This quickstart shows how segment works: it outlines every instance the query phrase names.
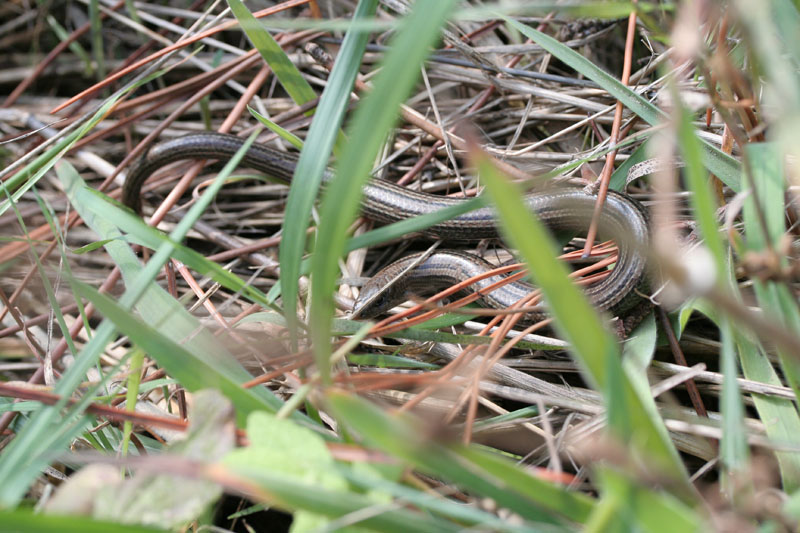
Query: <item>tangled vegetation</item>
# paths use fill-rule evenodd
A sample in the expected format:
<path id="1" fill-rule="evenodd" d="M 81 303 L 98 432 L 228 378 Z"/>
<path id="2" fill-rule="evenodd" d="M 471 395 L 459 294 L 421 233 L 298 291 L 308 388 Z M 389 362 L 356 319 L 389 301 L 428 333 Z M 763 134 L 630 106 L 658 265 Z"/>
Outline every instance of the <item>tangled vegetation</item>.
<path id="1" fill-rule="evenodd" d="M 56 1 L 36 4 L 7 0 L 0 7 L 1 228 L 0 257 L 0 529 L 78 531 L 284 531 L 796 531 L 800 517 L 800 311 L 797 288 L 800 85 L 800 4 L 796 0 L 622 1 L 315 0 L 198 2 Z M 448 249 L 481 255 L 498 285 L 527 277 L 538 287 L 517 309 L 478 307 L 468 279 L 440 293 L 438 287 L 368 321 L 350 314 L 362 287 L 398 258 Z M 606 243 L 587 224 L 586 232 L 551 232 L 525 207 L 524 192 L 578 186 L 602 208 L 607 197 L 646 208 L 649 226 L 642 241 L 622 232 Z M 178 162 L 151 175 L 141 193 L 144 217 L 120 203 L 125 177 L 157 143 L 204 131 L 227 132 L 248 140 L 231 160 Z M 403 221 L 360 211 L 369 179 L 387 179 L 413 191 L 469 199 Z M 608 277 L 632 255 L 647 264 L 647 280 L 627 285 L 638 306 L 616 318 L 582 287 Z M 488 205 L 497 213 L 501 237 L 469 243 L 431 241 L 431 230 Z M 252 141 L 291 154 L 292 186 L 238 164 Z"/>

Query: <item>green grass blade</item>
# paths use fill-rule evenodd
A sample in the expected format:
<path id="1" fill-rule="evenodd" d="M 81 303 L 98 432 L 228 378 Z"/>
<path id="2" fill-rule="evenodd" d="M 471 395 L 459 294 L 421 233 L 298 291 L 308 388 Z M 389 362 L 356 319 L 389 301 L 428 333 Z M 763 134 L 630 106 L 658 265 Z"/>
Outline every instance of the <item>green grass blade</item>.
<path id="1" fill-rule="evenodd" d="M 107 68 L 106 70 L 104 51 L 102 29 L 102 21 L 100 17 L 99 0 L 89 0 L 90 33 L 92 48 L 92 57 L 95 63 L 94 67 L 97 80 L 103 80 L 106 76 Z"/>
<path id="2" fill-rule="evenodd" d="M 721 397 L 722 428 L 723 432 L 720 447 L 720 458 L 725 468 L 728 473 L 742 473 L 749 467 L 749 452 L 745 427 L 745 412 L 740 389 L 738 382 L 739 370 L 737 365 L 735 340 L 730 322 L 723 318 L 720 324 L 720 331 L 722 346 L 720 357 L 720 366 L 723 376 L 723 387 Z M 729 485 L 729 490 L 736 490 L 735 479 L 733 484 Z"/>
<path id="3" fill-rule="evenodd" d="M 470 506 L 466 506 L 445 498 L 434 498 L 427 492 L 412 489 L 407 486 L 392 482 L 376 477 L 357 475 L 352 470 L 341 468 L 340 472 L 349 482 L 362 489 L 369 489 L 383 493 L 390 494 L 400 500 L 411 504 L 430 513 L 446 517 L 465 525 L 477 526 L 481 529 L 502 532 L 516 532 L 520 533 L 531 531 L 530 527 L 520 524 L 514 524 L 509 521 L 505 521 L 489 513 Z"/>
<path id="4" fill-rule="evenodd" d="M 719 234 L 719 227 L 716 216 L 717 206 L 710 184 L 709 176 L 703 167 L 701 146 L 692 124 L 692 116 L 682 103 L 675 89 L 672 93 L 677 106 L 676 112 L 678 119 L 678 144 L 685 164 L 684 173 L 691 192 L 690 201 L 701 235 L 714 261 L 718 285 L 727 292 L 733 290 L 733 286 L 728 282 L 730 278 L 728 252 Z M 722 340 L 722 349 L 720 355 L 720 363 L 724 377 L 721 408 L 724 429 L 720 450 L 721 459 L 728 473 L 740 472 L 747 468 L 748 460 L 747 440 L 744 431 L 744 408 L 738 383 L 738 369 L 736 365 L 735 348 L 730 324 L 726 318 L 720 317 L 719 327 Z"/>
<path id="5" fill-rule="evenodd" d="M 425 342 L 438 342 L 454 344 L 471 344 L 486 345 L 493 341 L 492 337 L 484 336 L 451 333 L 443 331 L 433 331 L 427 328 L 428 321 L 421 326 L 406 328 L 400 331 L 383 335 L 388 338 L 404 339 Z M 334 319 L 332 323 L 333 333 L 337 335 L 354 335 L 364 326 L 363 322 L 341 319 Z M 285 319 L 276 313 L 255 313 L 243 319 L 240 323 L 257 322 L 262 321 L 285 327 L 286 323 Z M 522 340 L 515 344 L 518 348 L 532 350 L 560 350 L 564 348 L 549 344 L 545 344 Z"/>
<path id="6" fill-rule="evenodd" d="M 428 438 L 424 430 L 402 415 L 391 416 L 365 400 L 339 392 L 331 392 L 326 398 L 336 416 L 363 438 L 368 446 L 377 448 L 410 464 L 418 469 L 449 480 L 477 494 L 494 499 L 502 507 L 506 507 L 528 520 L 557 525 L 560 521 L 554 514 L 560 514 L 572 520 L 578 520 L 583 516 L 587 516 L 593 501 L 582 494 L 575 493 L 530 475 L 508 461 L 459 445 L 444 446 Z"/>
<path id="7" fill-rule="evenodd" d="M 414 233 L 422 231 L 436 224 L 447 220 L 485 205 L 485 200 L 480 197 L 468 200 L 460 204 L 444 208 L 431 213 L 407 219 L 384 226 L 354 237 L 348 240 L 346 248 L 349 251 L 376 245 Z"/>
<path id="8" fill-rule="evenodd" d="M 685 487 L 685 496 L 691 494 L 683 465 L 660 420 L 652 417 L 644 404 L 651 402 L 650 398 L 642 398 L 634 390 L 622 369 L 616 341 L 604 328 L 586 298 L 568 278 L 565 266 L 556 259 L 556 247 L 541 223 L 532 217 L 523 204 L 521 191 L 505 179 L 494 167 L 486 157 L 480 154 L 477 159 L 477 168 L 498 211 L 504 236 L 527 262 L 533 279 L 541 289 L 555 319 L 555 326 L 573 347 L 571 351 L 584 370 L 586 376 L 606 398 L 609 423 L 616 436 L 627 443 L 643 458 L 647 457 L 647 463 Z"/>
<path id="9" fill-rule="evenodd" d="M 8 511 L 0 510 L 0 530 L 8 532 L 45 533 L 51 533 L 57 531 L 61 533 L 107 533 L 111 531 L 118 533 L 151 533 L 162 532 L 166 530 L 138 525 L 125 525 L 113 522 L 97 520 L 91 518 L 78 516 L 66 516 L 37 514 L 24 510 Z"/>
<path id="10" fill-rule="evenodd" d="M 351 127 L 349 143 L 345 147 L 336 170 L 336 176 L 325 192 L 321 211 L 319 231 L 312 262 L 312 287 L 311 326 L 316 363 L 323 380 L 329 380 L 330 330 L 333 313 L 333 297 L 338 275 L 338 262 L 344 251 L 348 228 L 357 215 L 362 194 L 362 189 L 380 147 L 397 118 L 397 109 L 410 92 L 419 75 L 419 66 L 430 52 L 430 48 L 439 37 L 441 27 L 456 2 L 449 0 L 420 0 L 414 4 L 413 12 L 403 20 L 382 63 L 382 69 L 376 77 L 373 90 L 365 97 L 356 111 Z"/>
<path id="11" fill-rule="evenodd" d="M 212 261 L 207 260 L 203 255 L 173 240 L 158 230 L 144 223 L 140 217 L 128 209 L 120 207 L 114 202 L 96 191 L 89 189 L 84 189 L 76 194 L 87 210 L 102 218 L 113 222 L 117 228 L 126 233 L 125 237 L 100 241 L 104 247 L 112 240 L 120 240 L 129 241 L 153 249 L 157 249 L 163 245 L 168 245 L 173 248 L 171 256 L 185 264 L 198 273 L 211 278 L 233 292 L 239 293 L 256 303 L 267 307 L 272 303 L 263 292 L 251 286 L 234 274 Z"/>
<path id="12" fill-rule="evenodd" d="M 346 250 L 351 251 L 361 248 L 373 246 L 408 235 L 409 233 L 420 232 L 438 223 L 486 205 L 486 199 L 479 196 L 466 200 L 460 204 L 444 208 L 431 213 L 411 218 L 377 228 L 365 233 L 351 238 L 346 245 Z M 624 188 L 628 169 L 634 164 L 646 159 L 646 146 L 642 145 L 612 174 L 611 189 L 620 190 Z M 595 156 L 577 160 L 537 177 L 537 181 L 546 179 L 568 172 L 586 162 L 593 160 Z M 635 136 L 632 135 L 618 146 L 632 142 Z M 596 154 L 596 156 L 604 155 L 607 151 Z"/>
<path id="13" fill-rule="evenodd" d="M 222 372 L 209 362 L 200 357 L 192 350 L 176 342 L 168 335 L 159 331 L 133 315 L 110 298 L 87 285 L 75 282 L 75 286 L 78 294 L 92 302 L 100 312 L 135 343 L 142 348 L 189 391 L 195 391 L 207 388 L 219 389 L 235 406 L 238 416 L 243 417 L 253 411 L 260 410 L 274 411 L 280 405 L 276 399 L 272 404 L 265 402 L 252 390 L 243 389 L 239 382 Z"/>
<path id="14" fill-rule="evenodd" d="M 779 143 L 751 143 L 745 147 L 755 191 L 746 198 L 743 211 L 746 239 L 746 250 L 758 254 L 768 254 L 779 253 L 785 230 L 785 192 L 783 164 L 785 157 Z M 753 284 L 760 306 L 767 314 L 777 318 L 796 335 L 800 335 L 800 312 L 795 296 L 786 284 L 773 281 L 763 281 L 754 276 Z M 800 395 L 800 365 L 797 361 L 796 354 L 791 354 L 779 349 L 782 368 L 789 382 L 796 394 Z M 786 268 L 788 264 L 786 258 L 780 258 L 780 266 Z M 757 210 L 760 201 L 761 213 Z"/>
<path id="15" fill-rule="evenodd" d="M 153 257 L 143 269 L 138 260 L 128 246 L 122 241 L 121 236 L 112 222 L 87 209 L 85 198 L 94 196 L 87 189 L 84 183 L 71 167 L 63 165 L 60 172 L 69 198 L 87 225 L 108 242 L 106 249 L 113 259 L 119 264 L 126 282 L 127 289 L 118 303 L 123 309 L 129 309 L 135 304 L 138 312 L 150 325 L 171 338 L 187 339 L 185 347 L 198 357 L 210 364 L 227 380 L 239 383 L 249 380 L 250 376 L 216 338 L 206 330 L 172 297 L 152 282 L 162 266 L 174 249 L 172 242 L 182 239 L 196 219 L 203 211 L 244 152 L 246 146 L 225 167 L 219 176 L 182 220 L 170 236 L 170 240 L 161 243 Z M 262 400 L 264 408 L 277 410 L 282 403 L 264 388 L 252 391 Z M 73 382 L 65 377 L 59 382 L 59 386 L 77 386 L 78 381 Z M 92 350 L 99 350 L 86 358 L 98 357 L 102 346 L 92 345 Z M 104 335 L 110 335 L 109 330 L 103 329 Z M 84 356 L 89 345 L 81 352 Z"/>
<path id="16" fill-rule="evenodd" d="M 87 74 L 91 72 L 91 59 L 90 55 L 80 43 L 73 41 L 68 46 L 71 52 L 85 65 L 84 69 Z M 46 17 L 46 21 L 60 42 L 68 39 L 69 33 L 59 22 L 53 15 L 49 14 Z"/>
<path id="17" fill-rule="evenodd" d="M 750 394 L 760 418 L 764 424 L 765 431 L 768 437 L 777 442 L 795 443 L 800 432 L 800 419 L 794 402 L 785 399 L 755 394 Z M 773 385 L 783 386 L 782 382 L 769 360 L 767 355 L 762 348 L 744 335 L 734 332 L 743 373 L 746 379 Z M 797 453 L 785 451 L 779 451 L 774 454 L 777 459 L 784 488 L 789 492 L 796 490 L 800 487 L 800 458 Z"/>
<path id="18" fill-rule="evenodd" d="M 302 150 L 303 146 L 303 141 L 291 132 L 283 128 L 268 118 L 262 115 L 258 111 L 248 106 L 248 111 L 260 122 L 266 127 L 281 137 L 281 138 L 290 143 L 299 150 Z"/>
<path id="19" fill-rule="evenodd" d="M 127 385 L 125 393 L 125 410 L 131 412 L 135 412 L 136 405 L 138 401 L 138 395 L 140 390 L 141 380 L 141 371 L 143 367 L 144 359 L 145 355 L 143 351 L 135 348 L 130 358 L 130 372 L 127 381 Z M 123 439 L 121 449 L 121 456 L 127 456 L 133 428 L 132 421 L 126 420 L 123 426 Z"/>
<path id="20" fill-rule="evenodd" d="M 689 198 L 698 223 L 699 228 L 705 242 L 713 257 L 717 271 L 717 279 L 722 280 L 727 278 L 727 257 L 725 248 L 719 234 L 719 226 L 716 219 L 716 213 L 717 205 L 711 190 L 708 173 L 703 169 L 701 146 L 691 122 L 692 117 L 686 108 L 680 104 L 677 95 L 673 91 L 678 107 L 678 140 L 681 153 L 685 163 L 684 171 L 689 187 L 693 193 Z"/>
<path id="21" fill-rule="evenodd" d="M 286 207 L 282 238 L 279 251 L 281 269 L 280 286 L 282 291 L 284 311 L 288 324 L 292 345 L 296 345 L 297 318 L 296 311 L 301 264 L 306 242 L 306 235 L 313 203 L 316 198 L 327 165 L 327 161 L 333 147 L 350 98 L 350 92 L 359 70 L 369 34 L 362 30 L 352 29 L 346 35 L 338 57 L 321 98 L 295 171 Z M 367 18 L 374 14 L 377 6 L 376 0 L 361 0 L 353 16 L 355 21 Z"/>
<path id="22" fill-rule="evenodd" d="M 116 98 L 110 98 L 82 125 L 65 136 L 11 177 L 0 182 L 0 186 L 8 198 L 0 204 L 0 215 L 4 214 L 11 206 L 11 202 L 17 201 L 22 195 L 35 185 L 37 181 L 59 161 L 61 157 L 70 150 L 77 141 L 87 133 L 106 116 L 124 93 L 120 93 Z"/>
<path id="23" fill-rule="evenodd" d="M 747 251 L 758 254 L 770 254 L 779 249 L 785 230 L 783 154 L 779 143 L 751 143 L 745 147 L 755 192 L 746 197 L 743 212 L 746 239 L 745 246 Z M 753 287 L 760 306 L 767 316 L 773 317 L 800 336 L 800 313 L 796 299 L 784 283 L 753 278 Z M 800 368 L 795 355 L 778 348 L 782 370 L 796 395 L 800 395 Z M 780 463 L 784 488 L 788 491 L 800 489 L 800 473 L 796 469 L 799 461 L 787 461 L 785 457 Z M 780 421 L 780 425 L 793 426 L 798 418 L 797 409 L 781 413 L 788 419 Z M 782 258 L 781 265 L 786 266 L 786 259 Z M 758 209 L 760 201 L 761 215 Z"/>
<path id="24" fill-rule="evenodd" d="M 551 37 L 530 27 L 509 18 L 503 17 L 508 24 L 544 48 L 549 52 L 569 66 L 598 84 L 646 122 L 651 125 L 657 125 L 663 121 L 664 115 L 659 109 L 583 56 Z M 740 165 L 735 159 L 709 144 L 702 142 L 703 160 L 707 168 L 735 191 L 740 190 Z"/>
<path id="25" fill-rule="evenodd" d="M 768 437 L 776 442 L 795 442 L 797 435 L 800 435 L 800 417 L 793 401 L 780 398 L 752 393 L 751 397 L 759 418 L 764 424 L 764 428 Z M 734 329 L 732 331 L 743 374 L 746 379 L 771 385 L 783 386 L 783 383 L 770 362 L 763 348 L 740 330 Z M 779 451 L 775 453 L 784 487 L 800 487 L 800 457 L 794 452 Z M 721 320 L 717 309 L 698 301 L 693 307 L 719 325 Z"/>
<path id="26" fill-rule="evenodd" d="M 654 533 L 674 531 L 692 532 L 707 531 L 709 525 L 704 522 L 695 510 L 679 501 L 667 493 L 639 486 L 633 481 L 609 468 L 601 466 L 597 469 L 598 484 L 601 489 L 602 497 L 585 531 L 590 532 L 623 531 L 639 531 Z"/>
<path id="27" fill-rule="evenodd" d="M 316 94 L 310 85 L 291 61 L 281 47 L 261 23 L 247 8 L 240 0 L 228 0 L 228 4 L 249 39 L 272 70 L 290 97 L 299 105 L 306 103 L 316 98 Z"/>
<path id="28" fill-rule="evenodd" d="M 273 474 L 265 470 L 238 468 L 230 468 L 231 472 L 259 485 L 269 504 L 288 511 L 305 510 L 334 519 L 361 516 L 352 529 L 340 529 L 344 531 L 376 531 L 391 533 L 406 533 L 410 531 L 441 532 L 459 532 L 465 529 L 459 525 L 430 515 L 397 508 L 395 504 L 380 506 L 365 496 L 354 492 L 346 494 L 320 486 L 311 487 L 295 478 Z M 364 512 L 366 510 L 380 510 L 380 513 Z M 313 529 L 317 531 L 329 531 L 326 529 Z"/>

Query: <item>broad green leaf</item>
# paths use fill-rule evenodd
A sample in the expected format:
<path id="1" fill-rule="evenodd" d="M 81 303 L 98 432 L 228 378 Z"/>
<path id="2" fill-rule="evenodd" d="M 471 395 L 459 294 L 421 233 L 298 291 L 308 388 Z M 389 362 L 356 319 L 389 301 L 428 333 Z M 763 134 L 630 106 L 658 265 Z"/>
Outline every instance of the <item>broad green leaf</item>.
<path id="1" fill-rule="evenodd" d="M 99 520 L 116 520 L 123 523 L 162 526 L 178 529 L 201 516 L 208 507 L 221 496 L 222 489 L 218 484 L 205 480 L 194 480 L 190 483 L 183 477 L 176 474 L 144 470 L 136 472 L 128 478 L 123 477 L 120 469 L 112 465 L 92 464 L 72 475 L 47 503 L 46 512 L 60 514 L 65 513 L 88 514 Z M 186 437 L 169 445 L 168 452 L 178 460 L 213 462 L 219 460 L 235 446 L 235 434 L 234 413 L 231 405 L 218 391 L 204 390 L 194 395 L 189 418 L 190 422 Z"/>
<path id="2" fill-rule="evenodd" d="M 222 463 L 235 471 L 283 477 L 289 482 L 307 485 L 309 491 L 321 488 L 340 494 L 340 498 L 346 500 L 350 496 L 348 485 L 336 468 L 335 463 L 322 438 L 310 430 L 302 427 L 292 421 L 284 420 L 263 412 L 254 412 L 247 419 L 247 433 L 250 444 L 245 448 L 234 450 L 226 456 Z M 292 531 L 325 528 L 330 521 L 325 516 L 305 510 L 296 510 L 295 521 L 302 521 L 304 527 L 299 527 L 293 522 Z"/>

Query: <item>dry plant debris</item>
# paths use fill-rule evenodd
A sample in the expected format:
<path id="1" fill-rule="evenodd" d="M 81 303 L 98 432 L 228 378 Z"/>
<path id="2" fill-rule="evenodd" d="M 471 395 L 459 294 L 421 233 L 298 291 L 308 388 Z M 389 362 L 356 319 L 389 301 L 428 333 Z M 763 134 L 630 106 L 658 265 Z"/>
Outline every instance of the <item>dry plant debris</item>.
<path id="1" fill-rule="evenodd" d="M 0 213 L 0 463 L 0 522 L 40 528 L 62 513 L 62 528 L 117 527 L 194 530 L 211 523 L 223 528 L 514 531 L 592 529 L 796 530 L 800 509 L 800 413 L 800 311 L 797 304 L 797 120 L 800 116 L 800 8 L 789 0 L 696 2 L 509 2 L 296 0 L 242 3 L 53 2 L 32 7 L 20 0 L 0 4 L 0 175 L 4 185 Z M 476 307 L 459 292 L 470 280 L 428 299 L 409 301 L 371 325 L 348 318 L 364 282 L 397 258 L 432 248 L 416 228 L 383 227 L 350 215 L 369 167 L 373 175 L 425 193 L 474 198 L 486 185 L 506 228 L 522 228 L 509 238 L 435 245 L 480 254 L 509 282 L 524 277 L 527 262 L 545 297 L 573 298 L 530 254 L 553 255 L 516 214 L 511 180 L 539 189 L 559 182 L 587 188 L 601 210 L 609 189 L 624 190 L 650 211 L 651 229 L 649 302 L 632 332 L 585 308 L 549 302 L 553 317 L 534 325 L 518 323 L 520 312 L 543 301 L 539 291 L 506 312 Z M 229 173 L 213 162 L 179 162 L 149 178 L 143 190 L 144 220 L 114 202 L 132 165 L 159 141 L 208 130 L 233 133 L 286 152 L 305 140 L 302 182 L 293 188 L 242 166 Z M 607 275 L 618 247 L 589 233 L 556 236 L 563 262 L 583 286 Z M 313 207 L 320 173 L 327 164 L 346 179 L 327 183 Z"/>

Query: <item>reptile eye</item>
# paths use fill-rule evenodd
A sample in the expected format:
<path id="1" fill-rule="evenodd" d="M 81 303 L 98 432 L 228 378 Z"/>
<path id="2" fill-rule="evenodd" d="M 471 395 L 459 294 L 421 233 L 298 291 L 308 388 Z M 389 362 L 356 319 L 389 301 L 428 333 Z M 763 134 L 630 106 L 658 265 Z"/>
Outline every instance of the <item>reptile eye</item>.
<path id="1" fill-rule="evenodd" d="M 371 316 L 375 316 L 386 310 L 385 308 L 388 302 L 388 296 L 386 292 L 381 292 L 374 297 L 370 299 L 369 303 L 365 307 L 363 312 L 367 313 Z"/>

